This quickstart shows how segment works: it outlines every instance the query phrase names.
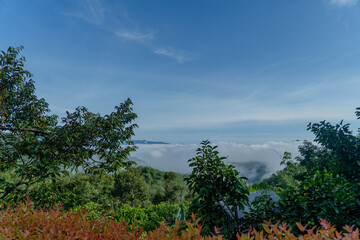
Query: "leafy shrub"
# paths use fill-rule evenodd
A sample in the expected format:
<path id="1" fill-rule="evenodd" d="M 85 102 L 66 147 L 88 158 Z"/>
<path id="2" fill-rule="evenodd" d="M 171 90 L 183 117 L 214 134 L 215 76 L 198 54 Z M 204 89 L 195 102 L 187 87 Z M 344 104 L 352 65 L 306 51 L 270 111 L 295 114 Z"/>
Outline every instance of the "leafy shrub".
<path id="1" fill-rule="evenodd" d="M 28 202 L 24 203 L 20 203 L 15 209 L 10 205 L 1 212 L 0 223 L 0 239 L 69 239 L 73 240 L 78 239 L 139 239 L 142 233 L 141 231 L 129 231 L 129 226 L 125 223 L 116 224 L 114 220 L 103 218 L 98 219 L 94 218 L 89 219 L 87 211 L 83 210 L 76 212 L 69 211 L 67 214 L 60 211 L 61 207 L 53 207 L 45 211 L 44 209 L 37 210 Z"/>
<path id="2" fill-rule="evenodd" d="M 265 220 L 269 222 L 276 223 L 280 217 L 280 213 L 279 208 L 277 202 L 272 199 L 270 195 L 266 194 L 265 190 L 260 196 L 255 197 L 254 202 L 253 200 L 249 206 L 249 211 L 244 213 L 245 214 L 243 218 L 242 219 L 242 228 L 249 228 L 250 225 L 256 229 L 258 229 L 263 226 L 264 220 Z"/>
<path id="3" fill-rule="evenodd" d="M 264 224 L 263 227 L 264 231 L 258 231 L 253 228 L 246 234 L 242 234 L 241 236 L 237 235 L 237 240 L 248 240 L 253 239 L 260 240 L 273 239 L 277 239 L 308 240 L 328 240 L 332 239 L 355 240 L 359 240 L 359 231 L 358 227 L 354 232 L 353 227 L 343 227 L 345 233 L 340 232 L 336 231 L 335 227 L 330 224 L 321 218 L 320 222 L 321 228 L 315 231 L 315 227 L 310 229 L 305 226 L 305 227 L 299 223 L 295 224 L 302 234 L 298 236 L 294 235 L 285 223 L 279 225 L 279 223 L 272 225 Z"/>
<path id="4" fill-rule="evenodd" d="M 152 202 L 155 204 L 161 203 L 162 202 L 166 202 L 177 203 L 182 192 L 184 192 L 185 187 L 181 184 L 177 183 L 178 178 L 179 174 L 169 171 L 171 172 L 165 172 L 164 175 L 164 186 L 163 184 L 164 191 L 162 192 L 158 191 L 154 194 Z"/>
<path id="5" fill-rule="evenodd" d="M 329 163 L 332 172 L 340 175 L 344 177 L 349 181 L 354 182 L 360 182 L 359 154 L 360 156 L 360 139 L 358 136 L 354 136 L 350 130 L 350 124 L 344 124 L 342 120 L 339 124 L 333 125 L 326 121 L 322 121 L 319 123 L 309 123 L 308 130 L 310 130 L 314 133 L 315 137 L 314 141 L 318 143 L 325 149 L 331 153 L 330 157 L 326 159 Z M 360 108 L 357 108 L 356 116 L 360 119 Z"/>
<path id="6" fill-rule="evenodd" d="M 149 187 L 146 183 L 138 170 L 133 168 L 130 168 L 125 171 L 121 171 L 119 174 L 115 174 L 114 180 L 115 178 L 114 188 L 111 194 L 116 198 L 122 203 L 128 203 L 133 206 L 136 205 L 145 205 L 144 203 L 148 202 L 149 205 L 150 203 L 148 200 L 150 196 Z"/>
<path id="7" fill-rule="evenodd" d="M 144 227 L 146 222 L 150 221 L 149 220 L 148 214 L 145 212 L 144 208 L 138 207 L 131 207 L 131 206 L 127 204 L 123 204 L 120 208 L 115 211 L 115 219 L 119 222 L 126 222 L 131 225 L 132 224 L 136 222 L 138 227 Z"/>
<path id="8" fill-rule="evenodd" d="M 294 226 L 296 222 L 300 222 L 303 224 L 310 224 L 310 226 L 319 225 L 321 218 L 329 220 L 333 224 L 338 227 L 347 224 L 355 224 L 360 227 L 360 222 L 358 216 L 360 216 L 360 206 L 358 186 L 350 183 L 344 178 L 340 176 L 335 176 L 330 173 L 317 171 L 314 176 L 306 178 L 297 188 L 293 188 L 286 191 L 279 203 L 283 216 L 286 222 Z"/>
<path id="9" fill-rule="evenodd" d="M 157 227 L 159 227 L 164 221 L 171 225 L 175 223 L 179 209 L 179 205 L 175 204 L 166 203 L 162 203 L 157 205 L 152 205 L 146 208 L 136 207 L 132 207 L 126 204 L 122 205 L 120 208 L 115 211 L 115 217 L 117 221 L 122 222 L 124 221 L 130 224 L 136 223 L 137 228 L 142 227 L 145 231 L 149 231 L 153 230 Z"/>
<path id="10" fill-rule="evenodd" d="M 113 211 L 110 208 L 103 204 L 101 204 L 94 202 L 89 202 L 83 205 L 79 206 L 78 206 L 72 209 L 72 211 L 76 212 L 81 210 L 86 209 L 88 213 L 88 218 L 96 218 L 98 219 L 102 217 L 109 217 L 113 215 Z"/>
<path id="11" fill-rule="evenodd" d="M 232 205 L 235 210 L 235 205 L 240 209 L 244 209 L 244 205 L 248 200 L 248 187 L 244 177 L 239 177 L 239 172 L 231 165 L 226 165 L 223 160 L 227 157 L 218 157 L 219 152 L 216 150 L 217 146 L 211 146 L 209 139 L 201 143 L 202 147 L 197 149 L 197 156 L 189 160 L 189 166 L 193 168 L 192 172 L 186 180 L 190 190 L 194 197 L 190 208 L 190 212 L 197 213 L 201 219 L 201 223 L 204 227 L 203 234 L 207 235 L 213 233 L 214 226 L 222 227 L 225 232 L 232 234 L 234 226 L 239 226 L 236 216 L 231 216 L 231 219 L 220 206 L 219 202 L 223 202 L 229 209 Z M 229 212 L 234 212 L 231 208 Z M 237 232 L 237 229 L 233 232 Z"/>

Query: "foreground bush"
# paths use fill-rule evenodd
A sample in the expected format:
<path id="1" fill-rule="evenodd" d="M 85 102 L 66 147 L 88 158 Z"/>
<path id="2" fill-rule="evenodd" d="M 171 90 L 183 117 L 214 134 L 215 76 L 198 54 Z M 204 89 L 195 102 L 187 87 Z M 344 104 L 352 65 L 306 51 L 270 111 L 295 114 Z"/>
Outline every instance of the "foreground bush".
<path id="1" fill-rule="evenodd" d="M 26 202 L 24 203 L 20 203 L 15 209 L 10 205 L 1 212 L 0 223 L 0 239 L 68 239 L 72 240 L 79 239 L 139 239 L 142 233 L 137 231 L 132 232 L 128 231 L 128 227 L 126 223 L 115 224 L 113 220 L 102 218 L 98 219 L 94 218 L 87 220 L 87 210 L 81 210 L 77 212 L 71 212 L 65 213 L 61 212 L 59 206 L 51 208 L 48 210 L 43 209 L 37 210 L 30 203 Z"/>
<path id="2" fill-rule="evenodd" d="M 177 214 L 180 208 L 178 204 L 164 203 L 159 204 L 150 206 L 145 208 L 137 207 L 132 207 L 126 204 L 121 205 L 119 209 L 115 210 L 115 219 L 119 222 L 125 222 L 130 225 L 136 223 L 136 228 L 143 228 L 146 232 L 151 231 L 160 226 L 163 222 L 167 222 L 170 226 L 171 225 L 175 224 Z"/>
<path id="3" fill-rule="evenodd" d="M 85 208 L 75 212 L 70 211 L 66 213 L 60 211 L 62 207 L 58 206 L 46 210 L 44 209 L 36 210 L 29 202 L 21 203 L 14 209 L 10 204 L 7 208 L 2 207 L 0 219 L 0 239 L 4 240 L 9 239 L 67 239 L 71 240 L 80 239 L 94 239 L 98 240 L 107 239 L 124 239 L 135 240 L 142 239 L 146 240 L 165 239 L 176 239 L 180 240 L 191 239 L 224 239 L 220 236 L 216 237 L 201 237 L 201 233 L 202 229 L 193 215 L 193 221 L 186 222 L 182 224 L 178 221 L 172 228 L 164 223 L 160 226 L 151 231 L 146 234 L 142 228 L 136 230 L 134 224 L 130 227 L 135 230 L 131 230 L 129 225 L 125 222 L 116 223 L 114 219 L 108 218 L 97 218 L 89 217 L 89 212 Z"/>
<path id="4" fill-rule="evenodd" d="M 343 226 L 350 225 L 360 226 L 360 202 L 359 185 L 351 183 L 341 176 L 335 175 L 331 173 L 318 171 L 312 176 L 307 178 L 300 183 L 298 187 L 289 189 L 284 192 L 282 198 L 279 202 L 279 205 L 283 221 L 294 227 L 296 222 L 300 222 L 305 225 L 306 223 L 310 226 L 320 226 L 320 219 L 326 219 L 329 221 L 339 229 Z"/>
<path id="5" fill-rule="evenodd" d="M 133 230 L 124 222 L 116 223 L 115 220 L 108 218 L 92 218 L 87 220 L 88 214 L 86 209 L 75 212 L 70 211 L 66 213 L 60 211 L 61 207 L 57 206 L 46 210 L 44 209 L 36 210 L 29 202 L 19 204 L 16 208 L 9 206 L 1 211 L 0 222 L 0 239 L 67 239 L 71 240 L 80 239 L 89 240 L 93 239 L 100 240 L 111 239 L 109 240 L 122 239 L 134 240 L 141 239 L 147 240 L 164 239 L 186 240 L 189 239 L 224 239 L 223 236 L 213 236 L 201 237 L 202 228 L 194 216 L 192 221 L 181 223 L 178 220 L 172 228 L 164 223 L 159 227 L 145 234 L 142 228 Z M 335 228 L 325 221 L 321 220 L 322 229 L 317 230 L 311 229 L 307 229 L 298 223 L 297 226 L 304 234 L 296 238 L 285 224 L 267 225 L 263 225 L 264 231 L 259 232 L 252 229 L 245 235 L 237 236 L 237 240 L 245 240 L 252 239 L 256 240 L 275 239 L 347 239 L 345 240 L 359 239 L 359 229 L 354 230 L 349 227 L 344 227 L 345 233 L 338 232 Z M 220 231 L 215 228 L 217 234 Z"/>
<path id="6" fill-rule="evenodd" d="M 147 207 L 143 207 L 137 206 L 133 207 L 127 204 L 123 204 L 118 208 L 114 211 L 104 208 L 104 206 L 100 204 L 92 202 L 87 203 L 87 204 L 73 208 L 72 211 L 76 212 L 82 209 L 87 209 L 88 218 L 112 217 L 117 222 L 126 222 L 130 227 L 131 230 L 132 228 L 131 224 L 136 223 L 135 229 L 143 228 L 145 232 L 151 231 L 160 226 L 163 222 L 167 222 L 170 225 L 174 225 L 180 208 L 179 204 L 165 203 L 161 203 L 156 205 L 152 205 Z"/>
<path id="7" fill-rule="evenodd" d="M 291 232 L 291 228 L 288 228 L 285 223 L 280 225 L 278 223 L 275 225 L 269 225 L 265 224 L 263 225 L 264 231 L 259 232 L 254 229 L 250 230 L 247 235 L 237 236 L 237 240 L 260 240 L 275 239 L 311 240 L 335 239 L 352 240 L 359 240 L 359 230 L 358 228 L 354 231 L 352 227 L 342 227 L 346 231 L 343 233 L 338 231 L 325 220 L 320 219 L 321 228 L 315 231 L 315 227 L 311 228 L 307 228 L 303 226 L 299 223 L 296 223 L 297 227 L 303 233 L 297 237 Z"/>

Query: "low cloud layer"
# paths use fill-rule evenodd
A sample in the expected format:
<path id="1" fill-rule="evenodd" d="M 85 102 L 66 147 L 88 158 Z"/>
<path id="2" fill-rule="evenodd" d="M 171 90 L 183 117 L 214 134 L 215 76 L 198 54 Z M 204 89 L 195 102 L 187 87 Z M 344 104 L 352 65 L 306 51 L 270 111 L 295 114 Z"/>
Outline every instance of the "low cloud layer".
<path id="1" fill-rule="evenodd" d="M 224 162 L 234 165 L 240 173 L 240 175 L 248 178 L 250 183 L 260 181 L 264 178 L 281 169 L 280 163 L 282 160 L 282 156 L 285 151 L 291 152 L 294 156 L 298 156 L 298 146 L 302 143 L 297 141 L 293 141 L 289 142 L 267 142 L 263 144 L 243 144 L 222 142 L 216 143 L 220 156 L 226 156 L 229 158 Z M 138 150 L 131 155 L 141 160 L 140 164 L 166 171 L 174 171 L 182 173 L 190 173 L 191 169 L 188 165 L 187 159 L 188 160 L 196 155 L 196 149 L 200 146 L 195 144 L 190 144 L 186 145 L 180 144 L 140 144 Z"/>

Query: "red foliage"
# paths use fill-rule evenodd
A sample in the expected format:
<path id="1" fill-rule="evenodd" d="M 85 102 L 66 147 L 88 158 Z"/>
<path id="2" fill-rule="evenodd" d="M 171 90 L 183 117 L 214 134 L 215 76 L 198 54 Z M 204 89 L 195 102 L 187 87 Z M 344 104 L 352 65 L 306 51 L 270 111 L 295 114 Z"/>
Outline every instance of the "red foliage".
<path id="1" fill-rule="evenodd" d="M 34 208 L 29 202 L 19 204 L 14 210 L 11 205 L 1 212 L 0 223 L 0 239 L 67 239 L 71 240 L 80 239 L 134 239 L 139 239 L 142 233 L 135 231 L 131 232 L 126 223 L 116 224 L 114 220 L 104 218 L 87 220 L 87 210 L 81 210 L 77 212 L 71 212 L 65 213 L 61 212 L 59 206 L 51 208 L 46 211 L 44 209 L 36 210 Z"/>
<path id="2" fill-rule="evenodd" d="M 345 231 L 344 233 L 338 231 L 329 223 L 322 219 L 321 220 L 321 228 L 315 231 L 315 227 L 308 229 L 304 226 L 299 223 L 295 223 L 299 229 L 303 234 L 297 237 L 291 233 L 291 228 L 287 227 L 286 223 L 279 225 L 279 221 L 276 225 L 270 225 L 267 223 L 263 225 L 264 231 L 259 232 L 254 229 L 250 229 L 247 235 L 242 234 L 241 236 L 237 236 L 237 240 L 248 240 L 250 239 L 255 240 L 278 239 L 311 240 L 339 239 L 348 240 L 359 240 L 359 228 L 354 231 L 352 227 L 343 227 Z"/>
<path id="3" fill-rule="evenodd" d="M 180 222 L 177 222 L 173 228 L 164 224 L 154 230 L 145 234 L 143 229 L 135 230 L 131 231 L 129 226 L 125 222 L 117 223 L 113 219 L 107 218 L 96 219 L 96 218 L 89 219 L 88 211 L 85 209 L 75 212 L 70 211 L 66 213 L 60 212 L 61 206 L 55 206 L 49 210 L 41 209 L 36 211 L 30 202 L 20 203 L 15 209 L 11 205 L 1 212 L 0 221 L 0 239 L 4 240 L 9 239 L 65 239 L 74 240 L 79 239 L 83 240 L 122 239 L 136 240 L 141 239 L 147 240 L 164 239 L 176 239 L 180 240 L 191 239 L 223 239 L 220 237 L 201 237 L 201 227 L 193 215 L 193 221 L 186 222 L 187 228 L 180 231 Z"/>
<path id="4" fill-rule="evenodd" d="M 15 209 L 11 205 L 1 211 L 0 222 L 0 239 L 55 239 L 80 240 L 125 239 L 133 240 L 142 239 L 146 240 L 171 239 L 179 240 L 224 239 L 224 236 L 215 236 L 201 237 L 202 228 L 195 216 L 192 216 L 192 221 L 185 222 L 186 227 L 180 227 L 181 223 L 177 222 L 174 227 L 169 226 L 165 223 L 151 232 L 145 233 L 143 229 L 135 230 L 130 230 L 130 228 L 125 222 L 121 223 L 117 223 L 111 218 L 90 219 L 86 209 L 75 212 L 70 211 L 66 213 L 60 212 L 61 206 L 55 206 L 47 210 L 43 209 L 37 210 L 28 202 L 19 204 Z M 288 228 L 285 223 L 281 224 L 271 225 L 267 223 L 263 225 L 264 230 L 260 232 L 252 229 L 246 234 L 236 236 L 240 240 L 291 239 L 344 239 L 346 240 L 359 239 L 359 230 L 348 226 L 344 227 L 345 233 L 339 232 L 332 226 L 324 220 L 321 220 L 322 228 L 315 231 L 315 228 L 308 229 L 297 222 L 297 226 L 304 234 L 296 238 L 291 232 L 291 228 Z M 214 229 L 218 233 L 220 229 Z"/>

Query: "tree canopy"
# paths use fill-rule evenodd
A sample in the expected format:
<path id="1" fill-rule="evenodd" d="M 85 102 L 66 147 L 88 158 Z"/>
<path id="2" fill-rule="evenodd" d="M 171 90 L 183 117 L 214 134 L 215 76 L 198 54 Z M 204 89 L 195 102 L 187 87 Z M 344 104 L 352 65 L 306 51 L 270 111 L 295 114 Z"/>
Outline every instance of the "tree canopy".
<path id="1" fill-rule="evenodd" d="M 301 222 L 312 226 L 320 224 L 320 218 L 330 220 L 332 224 L 339 227 L 346 224 L 360 226 L 360 221 L 358 217 L 360 213 L 359 189 L 360 185 L 360 137 L 353 134 L 349 124 L 344 124 L 343 121 L 334 125 L 326 121 L 322 121 L 318 123 L 309 123 L 308 128 L 315 136 L 314 142 L 304 141 L 303 145 L 299 146 L 299 151 L 300 155 L 292 159 L 289 153 L 285 154 L 283 163 L 287 166 L 282 170 L 262 182 L 281 193 L 282 198 L 279 204 L 282 216 L 281 219 L 293 225 L 297 222 Z M 356 115 L 360 119 L 360 108 L 357 108 Z"/>
<path id="2" fill-rule="evenodd" d="M 70 196 L 61 187 L 50 189 L 46 185 L 49 181 L 56 184 L 58 177 L 80 167 L 86 172 L 114 172 L 123 166 L 130 166 L 133 162 L 127 159 L 130 153 L 137 148 L 131 143 L 131 138 L 134 134 L 134 129 L 138 127 L 134 122 L 137 116 L 132 109 L 132 101 L 128 99 L 116 106 L 114 112 L 103 116 L 98 113 L 92 113 L 85 107 L 77 107 L 74 112 L 67 112 L 65 117 L 58 121 L 59 117 L 54 114 L 50 114 L 49 104 L 42 98 L 38 98 L 35 94 L 35 83 L 30 72 L 24 69 L 25 57 L 18 57 L 23 47 L 9 47 L 6 52 L 1 50 L 0 57 L 0 172 L 11 172 L 13 178 L 0 177 L 0 200 L 22 201 L 28 196 L 32 197 L 43 198 L 49 197 L 55 201 L 62 200 Z"/>
<path id="3" fill-rule="evenodd" d="M 223 160 L 227 157 L 218 157 L 219 152 L 216 150 L 217 146 L 211 146 L 209 139 L 201 143 L 202 147 L 197 149 L 197 156 L 189 160 L 189 166 L 193 168 L 192 172 L 186 180 L 191 191 L 194 197 L 190 207 L 190 212 L 198 213 L 201 218 L 201 222 L 203 226 L 203 233 L 206 234 L 213 232 L 215 226 L 220 227 L 230 235 L 232 230 L 233 229 L 225 229 L 230 226 L 228 225 L 239 226 L 237 215 L 232 213 L 231 220 L 225 212 L 227 208 L 234 213 L 238 211 L 238 209 L 243 209 L 248 200 L 247 194 L 249 193 L 245 177 L 239 177 L 239 172 L 231 165 L 226 165 Z M 225 208 L 222 207 L 220 201 L 224 204 Z M 238 232 L 237 228 L 234 232 Z"/>

